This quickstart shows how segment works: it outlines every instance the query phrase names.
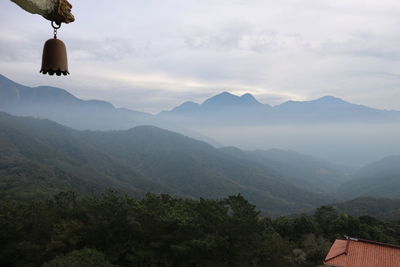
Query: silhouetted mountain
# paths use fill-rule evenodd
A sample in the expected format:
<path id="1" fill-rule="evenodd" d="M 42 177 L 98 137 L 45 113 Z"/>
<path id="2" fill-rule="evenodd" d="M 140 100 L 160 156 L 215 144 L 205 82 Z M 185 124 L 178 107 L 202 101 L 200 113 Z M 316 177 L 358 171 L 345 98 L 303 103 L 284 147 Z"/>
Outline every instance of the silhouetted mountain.
<path id="1" fill-rule="evenodd" d="M 134 195 L 141 195 L 148 191 L 153 192 L 164 192 L 187 197 L 204 197 L 217 198 L 233 194 L 241 193 L 250 199 L 267 213 L 272 215 L 292 213 L 296 211 L 308 209 L 333 200 L 299 188 L 274 173 L 268 173 L 264 167 L 251 162 L 245 162 L 224 153 L 205 143 L 171 132 L 150 126 L 140 126 L 126 131 L 94 132 L 88 131 L 80 132 L 57 124 L 47 120 L 15 117 L 0 112 L 0 163 L 2 175 L 0 179 L 2 193 L 14 195 L 21 191 L 26 195 L 35 194 L 36 190 L 41 194 L 50 193 L 67 188 L 87 193 L 91 192 L 95 193 L 109 187 Z M 29 168 L 22 167 L 29 164 Z"/>
<path id="2" fill-rule="evenodd" d="M 1 75 L 0 76 L 0 109 L 9 113 L 19 115 L 32 116 L 51 119 L 65 125 L 78 129 L 97 129 L 101 130 L 110 129 L 129 128 L 152 119 L 152 115 L 136 111 L 115 109 L 113 105 L 105 101 L 93 100 L 82 100 L 77 98 L 63 89 L 46 86 L 41 86 L 33 88 L 21 85 L 12 81 Z"/>
<path id="3" fill-rule="evenodd" d="M 14 115 L 31 116 L 49 119 L 69 127 L 80 130 L 125 130 L 140 125 L 152 125 L 175 131 L 215 144 L 218 144 L 211 139 L 196 132 L 163 120 L 153 115 L 124 108 L 116 108 L 111 104 L 105 101 L 95 100 L 82 100 L 74 96 L 63 89 L 46 86 L 41 86 L 33 88 L 21 85 L 10 80 L 0 74 L 0 111 L 4 111 Z"/>
<path id="4" fill-rule="evenodd" d="M 49 119 L 78 130 L 126 130 L 139 125 L 152 125 L 183 134 L 219 147 L 224 146 L 236 146 L 248 149 L 258 149 L 281 148 L 317 156 L 340 164 L 359 165 L 389 154 L 399 153 L 399 137 L 390 133 L 398 131 L 400 119 L 400 112 L 379 110 L 352 104 L 340 99 L 330 96 L 311 101 L 290 101 L 274 107 L 260 103 L 250 94 L 238 96 L 225 92 L 206 100 L 202 103 L 187 102 L 171 111 L 153 115 L 121 108 L 115 108 L 108 102 L 93 100 L 86 101 L 79 99 L 62 89 L 44 86 L 33 88 L 20 85 L 0 75 L 0 109 L 14 115 L 32 116 Z"/>
<path id="5" fill-rule="evenodd" d="M 339 193 L 348 199 L 364 196 L 394 198 L 400 198 L 400 156 L 391 156 L 367 165 L 356 172 L 351 180 L 343 184 L 340 188 Z"/>
<path id="6" fill-rule="evenodd" d="M 161 112 L 158 116 L 171 122 L 197 131 L 214 139 L 226 146 L 235 146 L 246 149 L 264 149 L 277 148 L 296 151 L 311 155 L 344 165 L 360 166 L 377 158 L 400 152 L 400 143 L 399 136 L 391 134 L 400 130 L 400 111 L 379 110 L 360 105 L 353 104 L 332 96 L 327 96 L 311 101 L 289 101 L 273 107 L 261 104 L 250 95 L 237 96 L 227 93 L 222 93 L 199 104 L 188 102 L 170 111 Z"/>
<path id="7" fill-rule="evenodd" d="M 396 111 L 391 111 L 379 110 L 360 105 L 353 104 L 332 96 L 327 96 L 311 101 L 289 101 L 273 107 L 259 102 L 250 94 L 246 94 L 238 96 L 225 92 L 205 100 L 202 104 L 191 102 L 186 102 L 170 111 L 164 111 L 159 114 L 162 117 L 166 117 L 188 126 L 204 126 L 225 125 L 229 126 L 236 125 L 257 125 L 293 123 L 313 123 L 374 122 L 381 122 L 400 121 L 400 112 Z"/>
<path id="8" fill-rule="evenodd" d="M 189 101 L 187 102 L 185 102 L 179 106 L 175 108 L 171 111 L 171 113 L 180 114 L 180 113 L 185 114 L 194 114 L 200 111 L 200 105 L 196 103 Z"/>
<path id="9" fill-rule="evenodd" d="M 249 160 L 258 163 L 267 168 L 268 168 L 269 172 L 273 172 L 281 176 L 285 179 L 290 181 L 297 186 L 315 192 L 323 192 L 329 194 L 343 183 L 349 179 L 352 170 L 345 166 L 335 165 L 331 163 L 311 156 L 305 155 L 292 151 L 288 151 L 276 149 L 248 151 L 243 151 L 233 147 L 227 147 L 220 150 L 242 160 Z"/>
<path id="10" fill-rule="evenodd" d="M 16 83 L 8 79 L 4 76 L 0 75 L 0 105 L 2 109 L 11 109 L 17 111 L 23 109 L 21 112 L 36 108 L 38 111 L 50 105 L 54 108 L 61 108 L 68 107 L 75 108 L 98 109 L 114 109 L 113 105 L 105 101 L 93 100 L 81 100 L 77 98 L 63 89 L 46 86 L 41 86 L 33 88 L 27 87 Z"/>
<path id="11" fill-rule="evenodd" d="M 265 108 L 270 106 L 262 104 L 255 99 L 252 95 L 248 93 L 241 96 L 237 96 L 229 93 L 230 92 L 224 92 L 220 94 L 210 98 L 206 100 L 202 103 L 200 107 L 204 108 L 205 110 L 209 109 L 213 109 L 230 108 Z"/>
<path id="12" fill-rule="evenodd" d="M 190 101 L 186 102 L 170 111 L 171 112 L 163 112 L 160 114 L 188 115 L 186 114 L 193 115 L 205 113 L 210 115 L 216 112 L 231 112 L 237 109 L 241 111 L 245 111 L 252 110 L 250 111 L 261 110 L 259 111 L 267 110 L 269 106 L 262 104 L 255 99 L 251 94 L 246 94 L 239 96 L 234 95 L 227 92 L 224 92 L 220 94 L 205 100 L 202 104 L 198 104 Z"/>
<path id="13" fill-rule="evenodd" d="M 288 101 L 276 106 L 275 105 L 275 109 L 282 111 L 289 112 L 287 111 L 294 112 L 314 112 L 317 110 L 334 111 L 338 111 L 340 112 L 344 110 L 361 110 L 363 111 L 368 110 L 372 110 L 369 108 L 364 106 L 352 104 L 341 99 L 333 96 L 325 96 L 318 99 L 310 101 Z"/>
<path id="14" fill-rule="evenodd" d="M 151 125 L 175 131 L 215 144 L 215 141 L 196 132 L 192 129 L 213 126 L 243 126 L 250 125 L 257 126 L 273 124 L 299 123 L 306 124 L 312 123 L 375 122 L 381 123 L 386 122 L 400 122 L 400 112 L 373 109 L 365 106 L 352 104 L 336 97 L 328 96 L 313 101 L 289 101 L 274 107 L 259 102 L 250 94 L 238 96 L 225 92 L 210 98 L 199 104 L 192 102 L 186 102 L 170 111 L 164 111 L 156 116 L 146 113 L 120 108 L 116 108 L 108 102 L 96 100 L 82 100 L 77 98 L 63 89 L 46 86 L 41 86 L 33 88 L 18 84 L 0 75 L 0 110 L 16 115 L 31 116 L 50 119 L 67 126 L 80 130 L 124 130 L 140 125 Z"/>
<path id="15" fill-rule="evenodd" d="M 379 110 L 367 107 L 367 106 L 353 104 L 332 96 L 323 96 L 325 97 L 310 101 L 288 101 L 280 105 L 274 107 L 274 110 L 278 118 L 282 118 L 291 119 L 295 122 L 350 122 L 348 121 L 364 122 L 387 121 L 393 119 L 400 119 L 400 112 Z"/>
<path id="16" fill-rule="evenodd" d="M 159 117 L 166 118 L 174 122 L 185 125 L 188 127 L 203 125 L 226 124 L 238 124 L 257 123 L 271 107 L 259 102 L 250 94 L 245 94 L 241 96 L 237 96 L 227 92 L 224 92 L 205 100 L 201 105 L 193 102 L 186 102 L 170 111 L 164 111 L 159 114 Z"/>

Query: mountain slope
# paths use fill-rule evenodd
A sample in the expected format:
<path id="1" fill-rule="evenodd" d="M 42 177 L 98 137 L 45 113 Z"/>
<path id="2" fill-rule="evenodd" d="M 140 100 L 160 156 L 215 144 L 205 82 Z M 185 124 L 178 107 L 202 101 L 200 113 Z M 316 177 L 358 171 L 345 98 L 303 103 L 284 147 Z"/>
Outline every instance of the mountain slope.
<path id="1" fill-rule="evenodd" d="M 400 113 L 392 111 L 387 111 L 370 108 L 366 106 L 353 104 L 336 97 L 330 96 L 325 96 L 318 99 L 310 101 L 288 101 L 279 105 L 274 107 L 274 111 L 280 119 L 286 118 L 298 122 L 317 122 L 321 121 L 328 122 L 346 122 L 353 121 L 362 122 L 389 121 L 393 119 L 397 119 Z"/>
<path id="2" fill-rule="evenodd" d="M 126 164 L 139 169 L 144 175 L 170 189 L 173 193 L 186 196 L 218 198 L 223 194 L 233 194 L 241 192 L 264 210 L 273 214 L 275 210 L 286 211 L 295 207 L 313 205 L 312 201 L 326 201 L 326 199 L 312 193 L 308 195 L 306 190 L 300 189 L 284 179 L 267 172 L 257 164 L 242 161 L 226 155 L 206 143 L 201 142 L 153 127 L 137 127 L 128 131 L 87 133 L 90 140 L 109 154 L 119 158 Z"/>
<path id="3" fill-rule="evenodd" d="M 77 183 L 85 184 L 85 192 L 99 192 L 109 187 L 118 189 L 125 192 L 138 193 L 144 193 L 148 188 L 152 188 L 155 186 L 139 173 L 134 170 L 120 164 L 117 160 L 110 157 L 88 142 L 80 136 L 80 132 L 70 129 L 47 120 L 41 120 L 29 118 L 22 118 L 10 116 L 4 113 L 0 113 L 0 156 L 2 167 L 2 171 L 7 172 L 11 178 L 21 179 L 21 184 L 24 180 L 35 183 L 40 181 L 32 181 L 30 173 L 39 171 L 34 166 L 43 166 L 52 170 L 63 173 L 70 178 L 76 178 Z M 16 171 L 23 170 L 21 163 L 30 163 L 32 168 L 21 175 L 17 175 L 13 176 L 13 169 L 8 168 L 14 165 Z M 45 186 L 51 187 L 53 183 L 59 183 L 52 180 Z M 75 189 L 73 183 L 69 186 Z M 52 177 L 44 177 L 49 180 Z"/>
<path id="4" fill-rule="evenodd" d="M 121 111 L 108 102 L 96 100 L 82 100 L 77 98 L 63 89 L 46 86 L 41 86 L 33 88 L 21 85 L 12 81 L 1 75 L 0 76 L 0 110 L 16 115 L 34 116 L 38 117 L 51 119 L 65 125 L 78 129 L 106 129 L 129 128 L 151 119 L 152 115 L 134 111 Z"/>
<path id="5" fill-rule="evenodd" d="M 224 92 L 205 100 L 202 104 L 198 104 L 193 102 L 188 101 L 177 107 L 176 107 L 169 112 L 162 112 L 161 114 L 181 115 L 184 116 L 190 114 L 195 115 L 193 114 L 210 113 L 214 113 L 218 111 L 227 112 L 231 112 L 238 108 L 241 112 L 258 111 L 266 111 L 271 106 L 262 104 L 255 99 L 251 94 L 245 94 L 241 96 L 237 96 L 232 94 L 228 92 Z"/>
<path id="6" fill-rule="evenodd" d="M 362 196 L 383 197 L 391 198 L 393 197 L 400 198 L 400 156 L 391 156 L 367 165 L 356 172 L 351 180 L 341 186 L 339 190 L 339 193 L 348 199 Z"/>
<path id="7" fill-rule="evenodd" d="M 237 96 L 228 92 L 224 92 L 203 101 L 205 102 L 199 104 L 192 102 L 186 102 L 170 111 L 164 111 L 158 114 L 159 117 L 190 127 L 195 126 L 225 125 L 246 124 L 256 124 L 261 122 L 266 113 L 268 113 L 271 108 L 270 106 L 259 102 L 250 94 L 245 94 L 241 96 Z"/>
<path id="8" fill-rule="evenodd" d="M 221 148 L 221 151 L 244 160 L 250 160 L 258 163 L 266 167 L 272 172 L 277 173 L 297 186 L 302 188 L 316 192 L 323 192 L 329 194 L 334 190 L 339 187 L 339 185 L 348 180 L 352 170 L 345 166 L 338 166 L 311 156 L 305 155 L 292 151 L 288 151 L 276 149 L 248 151 L 244 151 L 231 147 Z"/>
<path id="9" fill-rule="evenodd" d="M 76 189 L 78 183 L 80 192 L 98 192 L 107 188 L 113 188 L 123 192 L 138 196 L 146 192 L 164 192 L 189 197 L 210 197 L 217 198 L 232 194 L 242 193 L 269 215 L 286 214 L 308 209 L 332 200 L 299 188 L 287 181 L 268 173 L 257 164 L 243 162 L 220 151 L 205 143 L 171 132 L 154 127 L 146 126 L 137 127 L 126 131 L 96 132 L 86 131 L 82 132 L 67 128 L 47 120 L 14 117 L 0 112 L 0 171 L 7 172 L 7 179 L 0 178 L 4 193 L 17 192 L 19 188 L 30 188 L 26 186 L 27 181 L 37 184 L 42 183 L 43 192 L 55 192 L 52 186 L 62 182 L 66 183 L 66 187 Z M 42 173 L 43 178 L 26 173 L 16 176 L 10 168 L 13 164 L 17 170 L 22 168 L 21 161 L 32 163 L 32 171 L 41 172 L 36 166 L 43 166 L 49 169 L 48 174 Z M 52 171 L 61 173 L 53 177 Z M 68 179 L 74 179 L 77 183 L 68 182 Z M 12 185 L 19 183 L 20 187 Z"/>
<path id="10" fill-rule="evenodd" d="M 384 220 L 400 220 L 400 199 L 377 198 L 365 197 L 355 199 L 340 203 L 334 204 L 332 205 L 338 210 L 345 213 L 349 214 L 353 216 L 360 216 L 367 215 L 375 217 Z"/>
<path id="11" fill-rule="evenodd" d="M 14 82 L 0 74 L 0 111 L 4 111 L 13 115 L 31 116 L 53 120 L 63 125 L 80 130 L 126 130 L 139 125 L 152 125 L 175 131 L 217 145 L 218 143 L 208 137 L 173 123 L 147 113 L 132 110 L 124 108 L 116 108 L 111 104 L 105 101 L 97 100 L 82 100 L 69 93 L 64 89 L 46 86 L 41 86 L 32 88 Z"/>
<path id="12" fill-rule="evenodd" d="M 248 108 L 253 109 L 258 108 L 266 110 L 270 106 L 262 104 L 255 99 L 251 94 L 247 93 L 241 96 L 237 96 L 232 94 L 228 92 L 223 92 L 204 101 L 201 106 L 204 110 L 221 109 L 222 107 L 243 108 Z"/>

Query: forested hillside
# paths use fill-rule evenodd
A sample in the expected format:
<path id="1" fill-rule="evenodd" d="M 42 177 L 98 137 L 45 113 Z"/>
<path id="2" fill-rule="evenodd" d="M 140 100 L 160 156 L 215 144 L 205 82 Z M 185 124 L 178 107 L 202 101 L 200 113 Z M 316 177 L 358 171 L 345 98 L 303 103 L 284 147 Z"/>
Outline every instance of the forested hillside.
<path id="1" fill-rule="evenodd" d="M 394 199 L 386 198 L 361 197 L 347 201 L 341 203 L 333 204 L 333 206 L 342 212 L 355 216 L 369 215 L 383 220 L 393 220 L 400 219 L 400 198 L 392 198 Z"/>
<path id="2" fill-rule="evenodd" d="M 289 214 L 308 210 L 324 203 L 333 202 L 334 199 L 321 194 L 314 193 L 296 186 L 283 176 L 260 164 L 250 161 L 244 161 L 226 154 L 207 144 L 172 132 L 149 126 L 143 126 L 124 131 L 96 132 L 87 131 L 83 132 L 74 130 L 47 120 L 9 116 L 5 113 L 0 113 L 0 163 L 2 176 L 0 180 L 2 187 L 1 194 L 7 198 L 15 198 L 38 197 L 42 195 L 51 195 L 61 190 L 72 190 L 85 194 L 97 194 L 109 187 L 136 197 L 141 197 L 147 192 L 175 194 L 176 196 L 218 198 L 233 194 L 241 193 L 252 201 L 264 212 L 270 215 Z"/>
<path id="3" fill-rule="evenodd" d="M 389 156 L 375 162 L 368 164 L 360 169 L 354 174 L 352 179 L 341 186 L 339 191 L 340 195 L 348 199 L 351 199 L 359 197 L 366 197 L 366 196 L 378 198 L 400 198 L 400 155 L 395 156 Z"/>
<path id="4" fill-rule="evenodd" d="M 332 163 L 310 156 L 301 154 L 293 151 L 287 151 L 278 149 L 243 151 L 234 147 L 226 147 L 220 149 L 225 153 L 245 161 L 251 161 L 256 162 L 274 171 L 297 186 L 315 192 L 323 192 L 326 194 L 330 194 L 342 184 L 350 179 L 353 171 L 351 168 L 345 166 L 332 164 Z"/>

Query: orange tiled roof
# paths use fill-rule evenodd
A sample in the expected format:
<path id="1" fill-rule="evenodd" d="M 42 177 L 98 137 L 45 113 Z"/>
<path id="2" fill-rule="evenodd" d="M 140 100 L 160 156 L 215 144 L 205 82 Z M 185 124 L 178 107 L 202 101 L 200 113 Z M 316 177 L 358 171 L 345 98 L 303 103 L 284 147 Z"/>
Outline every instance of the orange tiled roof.
<path id="1" fill-rule="evenodd" d="M 341 240 L 337 239 L 334 243 L 325 259 L 325 264 L 330 266 L 347 267 L 400 267 L 400 246 L 391 245 L 362 239 L 350 238 L 346 240 Z"/>

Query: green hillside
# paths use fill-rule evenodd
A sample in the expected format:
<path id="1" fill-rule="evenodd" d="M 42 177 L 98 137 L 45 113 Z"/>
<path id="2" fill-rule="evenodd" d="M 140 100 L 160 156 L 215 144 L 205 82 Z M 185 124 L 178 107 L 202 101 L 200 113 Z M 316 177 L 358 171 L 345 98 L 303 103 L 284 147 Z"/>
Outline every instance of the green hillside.
<path id="1" fill-rule="evenodd" d="M 367 215 L 375 217 L 384 220 L 400 220 L 400 199 L 378 198 L 367 197 L 363 197 L 332 205 L 340 211 L 355 216 L 362 216 Z"/>
<path id="2" fill-rule="evenodd" d="M 267 168 L 270 173 L 273 172 L 289 181 L 299 187 L 315 192 L 322 192 L 328 195 L 333 193 L 331 192 L 340 186 L 344 182 L 350 179 L 350 174 L 352 171 L 349 167 L 338 165 L 310 156 L 301 154 L 296 152 L 277 149 L 247 151 L 243 151 L 233 147 L 226 147 L 221 149 L 223 152 L 240 159 L 258 163 Z"/>
<path id="3" fill-rule="evenodd" d="M 95 194 L 107 188 L 111 188 L 135 196 L 143 196 L 144 192 L 167 193 L 187 197 L 197 197 L 218 198 L 234 194 L 241 193 L 258 206 L 261 210 L 270 215 L 287 214 L 306 210 L 333 200 L 299 188 L 274 173 L 267 173 L 266 169 L 255 163 L 245 162 L 224 153 L 205 143 L 171 132 L 149 126 L 136 127 L 130 130 L 105 132 L 77 131 L 46 120 L 11 116 L 5 113 L 0 113 L 0 171 L 5 174 L 0 179 L 3 188 L 2 193 L 5 197 L 15 196 L 19 191 L 25 195 L 39 195 L 52 194 L 58 191 L 68 189 L 88 194 Z M 30 166 L 25 172 L 21 167 L 25 164 Z M 11 169 L 12 164 L 17 167 Z"/>
<path id="4" fill-rule="evenodd" d="M 400 198 L 400 156 L 390 156 L 378 161 L 367 165 L 356 172 L 351 180 L 343 184 L 339 189 L 339 192 L 344 198 L 351 199 L 359 197 L 363 197 L 394 198 Z"/>

